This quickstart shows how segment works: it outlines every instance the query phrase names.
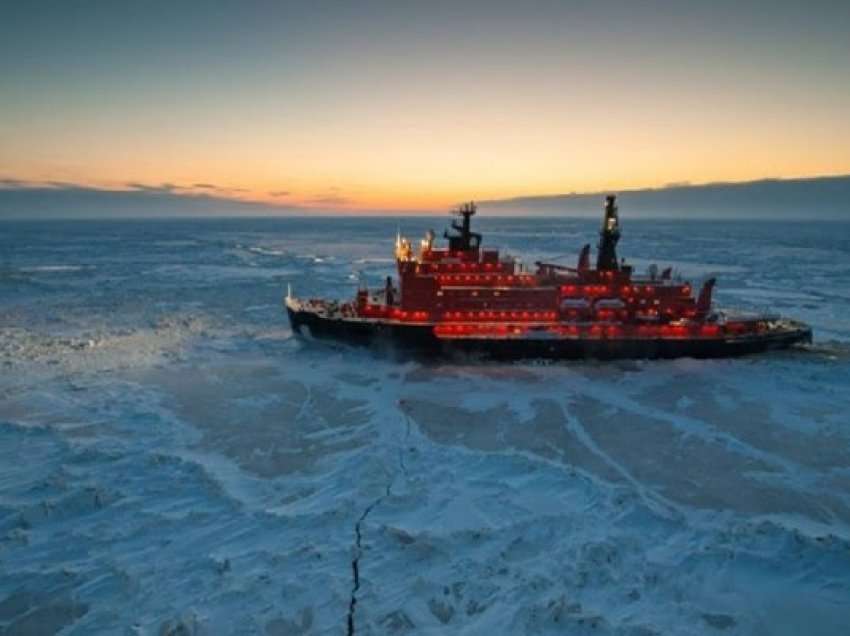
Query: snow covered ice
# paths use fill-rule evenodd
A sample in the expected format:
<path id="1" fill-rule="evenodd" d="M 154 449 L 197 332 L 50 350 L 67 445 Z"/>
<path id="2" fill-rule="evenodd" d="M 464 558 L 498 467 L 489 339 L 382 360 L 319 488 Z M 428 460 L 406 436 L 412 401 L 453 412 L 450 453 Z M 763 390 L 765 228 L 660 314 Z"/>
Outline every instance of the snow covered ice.
<path id="1" fill-rule="evenodd" d="M 0 633 L 14 634 L 346 634 L 351 626 L 356 634 L 843 634 L 850 618 L 850 224 L 643 221 L 625 219 L 621 254 L 642 269 L 652 262 L 671 264 L 694 283 L 718 274 L 717 303 L 749 309 L 770 308 L 812 324 L 816 344 L 810 349 L 735 360 L 541 364 L 423 363 L 341 346 L 301 342 L 293 337 L 280 303 L 289 282 L 299 295 L 349 297 L 362 270 L 374 285 L 392 271 L 391 250 L 397 222 L 389 219 L 233 220 L 1 223 L 0 232 Z M 528 261 L 573 252 L 594 238 L 596 221 L 485 218 L 479 221 L 487 243 L 504 246 Z M 415 237 L 446 219 L 402 219 L 401 231 Z"/>

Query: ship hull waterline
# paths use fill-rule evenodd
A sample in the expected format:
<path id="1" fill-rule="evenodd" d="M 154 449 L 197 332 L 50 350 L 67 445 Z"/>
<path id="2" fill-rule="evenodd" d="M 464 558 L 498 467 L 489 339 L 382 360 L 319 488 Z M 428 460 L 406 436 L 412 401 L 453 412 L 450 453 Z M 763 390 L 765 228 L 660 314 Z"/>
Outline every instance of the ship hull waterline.
<path id="1" fill-rule="evenodd" d="M 419 356 L 432 357 L 449 357 L 460 354 L 499 360 L 544 359 L 576 360 L 581 359 L 666 359 L 683 357 L 702 358 L 722 358 L 750 355 L 812 342 L 812 330 L 801 323 L 793 323 L 793 327 L 768 333 L 710 338 L 643 338 L 513 337 L 503 338 L 481 337 L 462 337 L 442 338 L 435 335 L 432 324 L 403 324 L 395 322 L 327 317 L 314 312 L 286 307 L 294 334 L 311 339 L 336 341 L 383 350 L 390 349 Z"/>

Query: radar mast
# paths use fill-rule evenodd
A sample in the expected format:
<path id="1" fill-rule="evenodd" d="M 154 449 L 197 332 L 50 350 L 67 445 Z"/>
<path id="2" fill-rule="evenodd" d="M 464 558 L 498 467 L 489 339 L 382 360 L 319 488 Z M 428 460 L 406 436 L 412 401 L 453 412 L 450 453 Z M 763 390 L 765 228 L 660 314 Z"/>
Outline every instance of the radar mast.
<path id="1" fill-rule="evenodd" d="M 474 202 L 463 203 L 458 209 L 453 211 L 454 214 L 462 217 L 462 221 L 460 225 L 453 220 L 450 227 L 459 234 L 450 234 L 449 231 L 444 232 L 444 237 L 449 240 L 449 249 L 453 251 L 466 251 L 472 249 L 478 249 L 481 241 L 481 235 L 471 231 L 471 217 L 475 215 L 477 210 L 476 206 Z"/>

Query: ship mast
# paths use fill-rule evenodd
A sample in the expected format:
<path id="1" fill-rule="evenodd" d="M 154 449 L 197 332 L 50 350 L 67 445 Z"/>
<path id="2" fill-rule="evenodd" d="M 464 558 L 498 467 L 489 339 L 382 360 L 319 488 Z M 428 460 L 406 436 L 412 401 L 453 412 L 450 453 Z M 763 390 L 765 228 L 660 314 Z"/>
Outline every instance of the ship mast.
<path id="1" fill-rule="evenodd" d="M 598 247 L 597 262 L 597 270 L 618 270 L 619 268 L 616 252 L 616 245 L 620 237 L 618 214 L 618 209 L 616 205 L 616 196 L 610 195 L 605 198 L 606 200 L 602 227 L 600 231 L 600 239 Z"/>
<path id="2" fill-rule="evenodd" d="M 448 239 L 450 244 L 450 249 L 454 251 L 464 251 L 472 249 L 477 249 L 480 245 L 481 239 L 481 235 L 471 231 L 471 218 L 476 212 L 476 207 L 473 201 L 462 205 L 453 213 L 462 217 L 462 222 L 459 226 L 454 220 L 451 224 L 452 229 L 460 233 L 457 235 L 451 235 L 448 231 L 444 232 L 444 237 Z"/>

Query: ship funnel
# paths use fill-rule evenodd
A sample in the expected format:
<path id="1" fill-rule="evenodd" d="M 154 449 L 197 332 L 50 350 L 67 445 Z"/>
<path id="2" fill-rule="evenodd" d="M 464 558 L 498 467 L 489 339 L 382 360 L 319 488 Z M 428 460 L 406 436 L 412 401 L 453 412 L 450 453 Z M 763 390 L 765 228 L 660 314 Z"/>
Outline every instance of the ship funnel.
<path id="1" fill-rule="evenodd" d="M 591 247 L 590 244 L 585 244 L 580 252 L 577 267 L 578 271 L 587 271 L 590 267 L 590 251 Z"/>
<path id="2" fill-rule="evenodd" d="M 597 262 L 597 270 L 615 270 L 619 269 L 616 251 L 616 245 L 620 236 L 618 214 L 615 195 L 608 195 L 606 199 L 604 210 L 603 223 L 600 232 L 600 239 L 598 247 Z"/>
<path id="3" fill-rule="evenodd" d="M 705 281 L 702 287 L 696 304 L 697 314 L 702 317 L 708 314 L 711 309 L 713 287 L 715 286 L 716 279 L 712 277 Z"/>

